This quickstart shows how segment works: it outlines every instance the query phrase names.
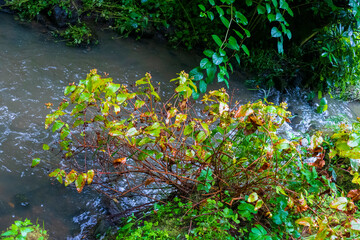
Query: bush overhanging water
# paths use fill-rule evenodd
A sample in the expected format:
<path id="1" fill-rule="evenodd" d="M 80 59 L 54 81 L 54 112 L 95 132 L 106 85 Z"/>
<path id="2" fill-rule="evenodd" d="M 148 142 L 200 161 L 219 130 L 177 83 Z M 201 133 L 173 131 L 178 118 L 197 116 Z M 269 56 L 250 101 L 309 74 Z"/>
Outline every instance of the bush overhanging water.
<path id="1" fill-rule="evenodd" d="M 351 126 L 341 125 L 338 131 L 331 136 L 323 136 L 318 132 L 307 140 L 303 138 L 285 139 L 276 133 L 284 122 L 290 122 L 285 103 L 278 105 L 260 101 L 243 105 L 229 101 L 229 96 L 223 88 L 203 95 L 201 115 L 198 106 L 191 101 L 191 94 L 198 89 L 184 71 L 171 81 L 176 83 L 175 94 L 168 100 L 161 100 L 157 89 L 152 85 L 150 74 L 137 81 L 134 88 L 114 83 L 111 78 L 98 75 L 96 70 L 92 70 L 85 79 L 65 87 L 65 99 L 46 118 L 45 127 L 59 134 L 59 144 L 63 154 L 65 167 L 56 169 L 48 174 L 67 186 L 74 183 L 80 193 L 87 183 L 117 202 L 123 197 L 138 195 L 148 197 L 150 202 L 158 202 L 149 221 L 137 222 L 133 217 L 121 230 L 122 234 L 133 236 L 148 234 L 160 234 L 166 239 L 175 237 L 193 239 L 217 239 L 225 236 L 229 239 L 244 237 L 251 239 L 305 238 L 310 239 L 350 238 L 359 237 L 360 223 L 357 202 L 360 198 L 360 189 L 350 189 L 346 186 L 337 184 L 337 176 L 343 172 L 353 176 L 353 183 L 360 184 L 358 171 L 360 155 L 360 123 L 355 123 Z M 158 215 L 176 219 L 177 232 L 160 228 Z M 36 158 L 31 165 L 36 166 L 41 160 Z M 44 145 L 45 150 L 49 149 L 49 145 Z M 174 199 L 168 197 L 176 195 Z"/>

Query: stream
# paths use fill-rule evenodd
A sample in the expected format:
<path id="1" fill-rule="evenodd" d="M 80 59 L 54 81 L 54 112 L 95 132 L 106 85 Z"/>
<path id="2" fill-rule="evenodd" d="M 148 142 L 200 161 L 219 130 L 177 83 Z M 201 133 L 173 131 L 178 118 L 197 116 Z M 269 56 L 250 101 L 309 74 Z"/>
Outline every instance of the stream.
<path id="1" fill-rule="evenodd" d="M 99 45 L 89 49 L 68 48 L 63 41 L 55 42 L 45 27 L 36 23 L 23 23 L 15 21 L 11 15 L 0 12 L 0 133 L 0 229 L 5 230 L 15 220 L 28 218 L 34 223 L 44 224 L 50 235 L 50 239 L 79 239 L 84 236 L 84 228 L 95 224 L 98 218 L 104 211 L 100 196 L 87 188 L 80 194 L 73 188 L 63 186 L 47 177 L 49 170 L 55 168 L 60 160 L 60 155 L 55 151 L 43 152 L 42 143 L 57 143 L 50 131 L 44 129 L 44 118 L 49 112 L 44 103 L 53 102 L 55 107 L 62 99 L 65 86 L 84 78 L 91 69 L 96 68 L 101 73 L 107 73 L 118 83 L 132 84 L 147 72 L 151 73 L 155 82 L 160 82 L 162 95 L 172 92 L 175 87 L 168 81 L 182 70 L 188 71 L 199 63 L 200 57 L 193 54 L 172 49 L 165 46 L 166 44 L 148 40 L 135 41 L 131 39 L 114 38 L 115 34 L 110 32 L 99 32 Z M 309 105 L 305 94 L 299 89 L 293 89 L 283 94 L 275 91 L 249 91 L 241 82 L 246 76 L 241 74 L 234 74 L 229 82 L 235 98 L 244 103 L 262 98 L 266 95 L 275 103 L 286 101 L 290 109 L 295 115 L 291 124 L 285 126 L 286 132 L 294 134 L 324 127 L 335 116 L 341 116 L 334 120 L 345 119 L 353 120 L 360 115 L 360 104 L 343 102 L 328 98 L 329 110 L 323 114 L 316 114 L 316 105 Z M 31 161 L 35 156 L 44 160 L 37 168 L 30 168 Z M 216 89 L 224 86 L 219 84 L 215 84 L 210 87 Z"/>

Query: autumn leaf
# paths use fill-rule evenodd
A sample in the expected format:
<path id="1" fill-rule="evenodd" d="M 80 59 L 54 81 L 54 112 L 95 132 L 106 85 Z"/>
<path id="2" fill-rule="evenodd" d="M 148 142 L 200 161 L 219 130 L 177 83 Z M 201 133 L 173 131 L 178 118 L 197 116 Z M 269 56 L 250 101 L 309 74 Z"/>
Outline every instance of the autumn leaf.
<path id="1" fill-rule="evenodd" d="M 125 164 L 127 159 L 126 157 L 122 158 L 118 158 L 113 161 L 114 166 L 115 165 L 120 164 Z"/>
<path id="2" fill-rule="evenodd" d="M 348 194 L 347 193 L 347 197 L 351 198 L 353 202 L 354 201 L 359 201 L 360 199 L 360 189 L 355 189 L 357 190 L 350 190 Z"/>

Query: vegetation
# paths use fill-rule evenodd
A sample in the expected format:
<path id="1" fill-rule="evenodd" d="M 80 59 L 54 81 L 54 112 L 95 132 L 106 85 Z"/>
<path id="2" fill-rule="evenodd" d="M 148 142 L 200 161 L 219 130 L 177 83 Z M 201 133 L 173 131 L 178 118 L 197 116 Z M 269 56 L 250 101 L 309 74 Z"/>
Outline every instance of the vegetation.
<path id="1" fill-rule="evenodd" d="M 276 87 L 281 90 L 290 86 L 302 84 L 303 86 L 345 97 L 358 98 L 358 62 L 359 14 L 358 8 L 360 4 L 358 0 L 341 1 L 333 0 L 328 1 L 272 0 L 255 1 L 215 0 L 202 1 L 198 0 L 186 1 L 171 0 L 167 1 L 147 0 L 143 1 L 133 0 L 110 1 L 94 0 L 64 1 L 59 0 L 43 1 L 31 1 L 7 0 L 7 5 L 18 13 L 21 19 L 34 19 L 38 14 L 53 15 L 55 6 L 62 8 L 66 16 L 70 18 L 77 16 L 78 26 L 71 26 L 61 34 L 71 45 L 94 44 L 90 36 L 96 36 L 83 24 L 90 18 L 97 22 L 106 22 L 107 26 L 124 36 L 133 35 L 138 37 L 152 35 L 156 32 L 164 34 L 173 46 L 184 46 L 190 49 L 195 47 L 203 50 L 204 57 L 197 68 L 190 72 L 202 93 L 206 93 L 207 85 L 216 80 L 224 83 L 228 86 L 229 73 L 235 69 L 244 68 L 254 73 L 263 88 Z M 195 99 L 200 96 L 194 94 Z"/>
<path id="2" fill-rule="evenodd" d="M 150 212 L 146 205 L 135 206 L 136 209 L 143 209 L 145 214 L 141 219 L 130 217 L 119 231 L 118 238 L 135 239 L 157 238 L 162 239 L 219 239 L 224 237 L 228 239 L 242 238 L 251 239 L 310 239 L 357 238 L 360 232 L 358 205 L 359 196 L 360 122 L 355 123 L 351 126 L 341 125 L 332 136 L 322 136 L 321 131 L 307 138 L 285 139 L 276 132 L 284 122 L 289 122 L 290 112 L 286 112 L 286 104 L 276 105 L 260 101 L 243 105 L 229 102 L 230 97 L 224 89 L 209 92 L 202 97 L 204 115 L 199 116 L 199 107 L 191 102 L 191 96 L 197 89 L 190 76 L 182 71 L 173 81 L 177 84 L 174 95 L 166 101 L 162 100 L 151 83 L 150 74 L 137 81 L 134 89 L 124 85 L 113 83 L 111 78 L 99 76 L 93 69 L 84 80 L 66 87 L 65 92 L 66 99 L 46 117 L 45 127 L 59 133 L 59 143 L 64 159 L 63 166 L 48 174 L 67 186 L 73 183 L 80 193 L 87 183 L 117 202 L 124 196 L 137 195 L 148 197 L 151 203 L 158 202 Z M 352 181 L 357 187 L 349 185 L 338 185 L 337 178 L 343 173 L 352 176 Z M 33 167 L 41 162 L 37 157 L 33 162 Z M 44 145 L 44 150 L 48 150 L 50 146 Z"/>
<path id="3" fill-rule="evenodd" d="M 48 239 L 48 236 L 47 231 L 42 228 L 37 223 L 36 225 L 32 224 L 30 220 L 26 219 L 24 221 L 18 220 L 13 223 L 8 229 L 7 231 L 3 232 L 0 236 L 2 240 L 44 240 Z"/>
<path id="4" fill-rule="evenodd" d="M 175 46 L 184 46 L 189 49 L 198 47 L 204 55 L 199 65 L 189 73 L 182 72 L 172 81 L 176 83 L 175 92 L 171 99 L 162 100 L 158 94 L 158 87 L 152 86 L 150 74 L 137 81 L 134 87 L 115 83 L 107 76 L 102 77 L 93 69 L 85 79 L 66 87 L 64 101 L 46 117 L 45 126 L 58 134 L 63 157 L 63 167 L 54 170 L 48 175 L 66 186 L 73 183 L 80 193 L 87 183 L 117 202 L 124 196 L 143 196 L 149 198 L 149 203 L 134 207 L 143 211 L 143 216 L 127 216 L 117 234 L 116 239 L 300 239 L 357 239 L 360 233 L 359 195 L 360 123 L 339 126 L 333 134 L 323 135 L 320 131 L 312 136 L 287 139 L 277 132 L 284 122 L 290 122 L 285 102 L 277 106 L 272 103 L 259 101 L 242 105 L 232 102 L 225 89 L 207 92 L 207 86 L 216 80 L 229 87 L 230 72 L 242 68 L 255 73 L 256 78 L 253 84 L 265 89 L 276 87 L 281 90 L 299 84 L 317 91 L 321 100 L 317 112 L 321 113 L 327 110 L 326 92 L 344 97 L 359 96 L 359 49 L 360 1 L 264 0 L 260 1 L 210 0 L 175 1 L 136 0 L 28 1 L 7 0 L 8 6 L 17 11 L 21 19 L 31 19 L 44 12 L 51 15 L 55 6 L 62 8 L 70 19 L 76 8 L 77 22 L 59 33 L 71 45 L 92 44 L 94 35 L 84 22 L 85 17 L 103 23 L 124 36 L 145 36 L 160 32 Z M 203 111 L 191 98 L 199 98 L 202 93 Z M 32 168 L 40 163 L 40 158 L 34 158 Z M 44 143 L 43 150 L 50 150 L 49 146 Z"/>
<path id="5" fill-rule="evenodd" d="M 72 46 L 86 46 L 94 44 L 98 44 L 98 39 L 97 41 L 92 30 L 85 24 L 81 24 L 83 25 L 73 25 L 63 31 L 58 31 L 57 35 L 61 36 L 65 40 L 67 45 Z"/>

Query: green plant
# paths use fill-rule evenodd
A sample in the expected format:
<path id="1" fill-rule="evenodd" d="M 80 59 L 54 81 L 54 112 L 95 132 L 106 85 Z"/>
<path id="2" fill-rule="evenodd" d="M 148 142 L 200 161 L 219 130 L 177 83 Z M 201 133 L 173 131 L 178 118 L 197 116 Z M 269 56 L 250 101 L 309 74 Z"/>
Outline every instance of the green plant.
<path id="1" fill-rule="evenodd" d="M 3 232 L 0 236 L 2 240 L 36 240 L 43 240 L 48 239 L 48 235 L 46 229 L 42 228 L 37 223 L 36 225 L 32 224 L 30 220 L 26 219 L 24 221 L 18 220 L 13 223 L 9 228 L 7 231 Z"/>
<path id="2" fill-rule="evenodd" d="M 98 39 L 97 41 L 96 37 L 93 32 L 86 24 L 83 23 L 79 25 L 70 25 L 66 30 L 62 31 L 60 31 L 59 35 L 63 38 L 64 38 L 67 43 L 67 45 L 72 46 L 85 46 L 93 44 L 98 44 Z"/>
<path id="3" fill-rule="evenodd" d="M 21 0 L 6 0 L 6 6 L 9 6 L 11 9 L 16 11 L 21 20 L 31 20 L 33 19 L 39 14 L 43 11 L 48 11 L 48 15 L 51 15 L 51 8 L 56 5 L 58 5 L 63 8 L 67 10 L 69 5 L 69 1 L 51 0 L 41 1 L 29 0 L 25 1 Z"/>

